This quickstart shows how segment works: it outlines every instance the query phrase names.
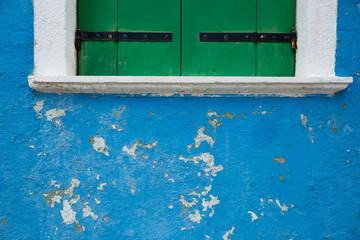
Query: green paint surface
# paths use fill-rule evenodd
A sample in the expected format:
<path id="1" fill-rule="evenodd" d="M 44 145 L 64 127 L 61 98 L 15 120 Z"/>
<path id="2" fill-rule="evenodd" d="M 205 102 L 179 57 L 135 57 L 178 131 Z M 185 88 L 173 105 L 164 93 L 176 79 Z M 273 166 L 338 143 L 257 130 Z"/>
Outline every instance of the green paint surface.
<path id="1" fill-rule="evenodd" d="M 78 52 L 78 74 L 81 75 L 108 76 L 112 76 L 117 75 L 117 42 L 91 41 L 83 41 L 81 44 L 81 48 Z M 83 31 L 117 31 L 117 0 L 78 0 L 78 28 Z"/>
<path id="2" fill-rule="evenodd" d="M 229 0 L 200 0 L 196 1 L 188 0 L 182 0 L 182 75 L 187 76 L 255 76 L 255 57 L 256 43 L 232 43 L 228 42 L 222 43 L 215 43 L 199 42 L 199 32 L 256 32 L 256 0 L 239 1 Z"/>
<path id="3" fill-rule="evenodd" d="M 196 1 L 186 0 L 157 0 L 151 1 L 141 0 L 137 1 L 125 0 L 79 0 L 79 29 L 83 31 L 157 32 L 173 32 L 173 42 L 98 42 L 94 41 L 82 42 L 78 55 L 79 62 L 78 67 L 79 75 L 98 75 L 145 76 L 288 76 L 294 76 L 295 70 L 295 54 L 290 43 L 265 43 L 199 42 L 199 32 L 250 32 L 273 33 L 290 33 L 295 26 L 295 0 L 250 0 L 246 1 L 224 0 L 200 0 Z"/>
<path id="4" fill-rule="evenodd" d="M 261 33 L 291 33 L 293 28 L 295 27 L 295 14 L 296 0 L 257 0 L 257 31 Z M 291 43 L 257 43 L 257 76 L 295 76 L 295 52 L 291 47 Z"/>
<path id="5" fill-rule="evenodd" d="M 123 32 L 168 32 L 173 33 L 173 42 L 118 42 L 118 75 L 135 76 L 133 75 L 150 76 L 180 76 L 180 0 L 152 0 L 154 1 L 140 0 L 136 1 L 132 0 L 119 0 L 118 9 L 118 31 Z"/>

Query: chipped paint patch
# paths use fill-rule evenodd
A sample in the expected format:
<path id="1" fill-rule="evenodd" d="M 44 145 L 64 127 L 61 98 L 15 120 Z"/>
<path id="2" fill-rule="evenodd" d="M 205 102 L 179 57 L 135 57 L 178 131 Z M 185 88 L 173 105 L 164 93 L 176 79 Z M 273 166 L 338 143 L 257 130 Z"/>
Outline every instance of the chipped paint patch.
<path id="1" fill-rule="evenodd" d="M 216 142 L 210 137 L 210 136 L 203 133 L 205 131 L 205 127 L 202 127 L 197 131 L 198 135 L 194 138 L 195 144 L 195 148 L 199 148 L 202 142 L 204 142 L 204 141 L 208 143 L 211 147 L 212 148 L 214 143 Z"/>
<path id="2" fill-rule="evenodd" d="M 68 110 L 64 109 L 60 109 L 52 108 L 54 109 L 48 110 L 45 114 L 47 122 L 48 121 L 52 122 L 56 125 L 60 126 L 61 125 L 61 121 L 60 118 L 65 116 L 66 114 L 65 112 Z M 52 120 L 57 119 L 54 121 Z"/>
<path id="3" fill-rule="evenodd" d="M 124 129 L 117 126 L 119 125 L 115 124 L 111 124 L 111 129 L 113 130 L 120 131 L 118 132 L 124 131 Z"/>
<path id="4" fill-rule="evenodd" d="M 55 202 L 60 203 L 61 200 L 64 195 L 66 195 L 70 197 L 74 196 L 76 200 L 76 196 L 78 196 L 74 194 L 74 188 L 75 188 L 79 187 L 80 183 L 81 182 L 77 179 L 72 179 L 71 184 L 72 185 L 65 189 L 62 189 L 54 190 L 48 193 L 44 193 L 43 195 L 45 198 L 45 203 L 53 208 L 55 206 Z"/>
<path id="5" fill-rule="evenodd" d="M 33 105 L 33 108 L 37 114 L 37 118 L 39 119 L 42 118 L 41 112 L 43 109 L 43 107 L 45 100 L 40 100 L 42 101 L 37 101 L 35 105 Z"/>
<path id="6" fill-rule="evenodd" d="M 284 157 L 279 157 L 277 158 L 276 156 L 274 159 L 273 157 L 273 162 L 283 164 L 287 161 L 286 160 Z"/>
<path id="7" fill-rule="evenodd" d="M 209 217 L 212 217 L 213 216 L 215 212 L 213 208 L 213 206 L 215 206 L 219 204 L 220 202 L 220 200 L 218 200 L 218 197 L 214 197 L 213 195 L 210 195 L 211 200 L 209 201 L 204 200 L 206 199 L 202 199 L 203 211 L 207 212 L 208 208 L 212 210 L 212 211 L 209 215 Z"/>
<path id="8" fill-rule="evenodd" d="M 60 213 L 63 219 L 63 223 L 67 225 L 68 225 L 72 224 L 76 222 L 76 212 L 72 209 L 71 205 L 68 200 L 63 200 L 63 210 L 60 211 Z"/>
<path id="9" fill-rule="evenodd" d="M 189 218 L 190 220 L 199 224 L 200 224 L 202 217 L 200 214 L 199 210 L 196 209 L 194 214 L 189 214 Z"/>
<path id="10" fill-rule="evenodd" d="M 255 221 L 258 220 L 258 216 L 253 212 L 252 211 L 248 211 L 248 214 L 251 214 L 252 220 L 253 223 Z"/>
<path id="11" fill-rule="evenodd" d="M 214 117 L 214 116 L 219 118 L 223 118 L 221 117 L 225 118 L 234 119 L 234 115 L 229 112 L 223 113 L 225 114 L 220 115 L 215 111 L 210 112 L 208 113 L 208 117 Z"/>
<path id="12" fill-rule="evenodd" d="M 232 228 L 224 234 L 222 238 L 224 239 L 222 240 L 230 240 L 232 239 L 228 236 L 230 235 L 234 235 L 235 229 L 235 228 L 233 225 Z"/>
<path id="13" fill-rule="evenodd" d="M 209 175 L 210 172 L 213 177 L 216 177 L 218 172 L 222 171 L 224 169 L 222 165 L 215 166 L 214 160 L 214 156 L 209 153 L 202 153 L 198 156 L 196 156 L 192 158 L 185 158 L 181 155 L 179 158 L 179 160 L 181 160 L 185 162 L 186 163 L 193 160 L 194 164 L 198 164 L 200 162 L 198 161 L 203 161 L 209 167 L 204 169 L 206 176 L 210 176 Z"/>
<path id="14" fill-rule="evenodd" d="M 180 200 L 179 201 L 183 204 L 181 205 L 185 208 L 183 209 L 186 210 L 194 206 L 198 203 L 198 200 L 195 198 L 192 199 L 192 202 L 188 202 L 183 195 L 178 195 L 180 196 Z"/>
<path id="15" fill-rule="evenodd" d="M 307 127 L 308 118 L 303 114 L 302 113 L 300 117 L 301 117 L 302 124 L 304 128 L 308 128 Z"/>
<path id="16" fill-rule="evenodd" d="M 76 227 L 77 231 L 81 233 L 81 232 L 85 231 L 85 227 L 81 225 L 77 222 L 76 221 L 75 229 Z"/>
<path id="17" fill-rule="evenodd" d="M 6 219 L 2 219 L 1 222 L 2 225 L 6 225 L 7 220 Z"/>
<path id="18" fill-rule="evenodd" d="M 98 218 L 98 217 L 94 212 L 93 213 L 91 208 L 92 207 L 88 206 L 88 203 L 84 203 L 84 205 L 87 207 L 83 208 L 83 218 L 85 218 L 89 216 L 91 216 L 93 219 L 94 220 L 96 221 Z"/>
<path id="19" fill-rule="evenodd" d="M 53 180 L 51 180 L 51 185 L 55 187 L 60 188 L 62 184 L 57 182 Z"/>
<path id="20" fill-rule="evenodd" d="M 214 133 L 216 131 L 217 127 L 221 126 L 222 125 L 222 121 L 221 123 L 218 119 L 211 119 L 213 120 L 208 120 L 209 124 L 214 127 Z"/>
<path id="21" fill-rule="evenodd" d="M 106 147 L 107 149 L 108 147 L 105 142 L 104 138 L 96 136 L 89 139 L 90 144 L 92 144 L 93 150 L 97 152 L 101 153 L 107 156 L 109 156 L 109 151 L 105 151 Z"/>
<path id="22" fill-rule="evenodd" d="M 106 183 L 102 183 L 102 185 L 101 183 L 99 187 L 96 188 L 99 190 L 104 190 L 104 187 L 108 184 Z"/>
<path id="23" fill-rule="evenodd" d="M 148 149 L 149 150 L 153 148 L 157 148 L 158 146 L 158 142 L 156 141 L 150 144 L 144 144 L 146 145 L 141 144 L 141 143 L 140 139 L 139 141 L 136 141 L 130 148 L 126 146 L 123 147 L 122 150 L 124 152 L 130 156 L 131 156 L 135 159 L 137 156 L 136 152 L 140 146 L 141 147 L 144 149 Z M 148 160 L 148 156 L 147 155 L 143 155 L 143 158 L 147 160 Z"/>
<path id="24" fill-rule="evenodd" d="M 282 205 L 281 205 L 279 200 L 277 198 L 276 201 L 275 201 L 277 205 L 281 210 L 281 212 L 284 216 L 284 212 L 287 212 L 289 208 L 289 207 L 285 205 L 285 203 Z"/>

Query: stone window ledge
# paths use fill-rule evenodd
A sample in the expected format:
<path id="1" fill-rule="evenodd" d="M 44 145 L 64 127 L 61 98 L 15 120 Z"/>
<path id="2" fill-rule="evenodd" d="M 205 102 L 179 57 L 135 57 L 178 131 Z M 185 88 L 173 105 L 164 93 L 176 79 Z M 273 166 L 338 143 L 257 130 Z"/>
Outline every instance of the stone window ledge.
<path id="1" fill-rule="evenodd" d="M 100 76 L 44 76 L 34 75 L 29 77 L 29 83 L 30 87 L 40 92 L 49 93 L 98 93 L 103 94 L 108 93 L 132 95 L 157 96 L 180 96 L 235 95 L 244 96 L 248 95 L 267 96 L 300 97 L 319 94 L 322 95 L 333 96 L 347 87 L 354 80 L 350 77 L 183 77 L 154 77 Z"/>

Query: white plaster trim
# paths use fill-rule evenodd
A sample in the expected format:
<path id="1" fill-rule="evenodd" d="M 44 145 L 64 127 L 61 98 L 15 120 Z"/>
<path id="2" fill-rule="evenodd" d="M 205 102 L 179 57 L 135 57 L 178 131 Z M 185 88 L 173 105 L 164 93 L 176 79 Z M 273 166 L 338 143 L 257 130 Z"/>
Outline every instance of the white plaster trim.
<path id="1" fill-rule="evenodd" d="M 337 0 L 297 0 L 297 9 L 298 50 L 296 59 L 296 78 L 290 78 L 236 77 L 232 78 L 224 77 L 98 77 L 76 77 L 76 52 L 74 44 L 76 25 L 76 0 L 65 0 L 61 1 L 47 0 L 33 0 L 34 4 L 35 68 L 33 76 L 29 76 L 29 83 L 32 88 L 42 92 L 77 92 L 110 93 L 159 93 L 166 94 L 165 89 L 169 95 L 174 93 L 193 94 L 225 94 L 229 93 L 256 94 L 296 95 L 313 94 L 332 94 L 345 88 L 352 82 L 352 78 L 335 78 L 336 25 L 337 21 Z"/>
<path id="2" fill-rule="evenodd" d="M 298 78 L 300 77 L 131 77 L 71 76 L 33 76 L 29 78 L 29 85 L 33 88 L 41 92 L 70 93 L 115 93 L 140 95 L 143 94 L 152 94 L 161 96 L 184 95 L 188 94 L 197 96 L 223 94 L 230 95 L 272 95 L 292 97 L 302 96 L 316 94 L 332 95 L 344 89 L 352 82 L 352 78 L 326 77 Z"/>

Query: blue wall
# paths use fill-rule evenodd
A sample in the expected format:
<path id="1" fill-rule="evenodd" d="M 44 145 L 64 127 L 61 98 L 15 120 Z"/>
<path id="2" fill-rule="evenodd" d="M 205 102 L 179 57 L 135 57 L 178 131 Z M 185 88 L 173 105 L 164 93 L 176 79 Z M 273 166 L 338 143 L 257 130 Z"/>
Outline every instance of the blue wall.
<path id="1" fill-rule="evenodd" d="M 33 71 L 33 19 L 32 0 L 8 0 L 0 2 L 0 89 L 1 93 L 0 128 L 0 239 L 228 239 L 278 239 L 360 239 L 360 112 L 359 65 L 360 51 L 359 38 L 360 2 L 353 0 L 339 0 L 338 43 L 336 71 L 338 76 L 353 76 L 355 83 L 334 98 L 307 98 L 301 99 L 257 98 L 120 98 L 115 95 L 66 95 L 40 94 L 28 88 L 27 77 Z M 202 144 L 196 148 L 195 140 Z M 204 126 L 204 136 L 200 133 Z M 215 129 L 212 125 L 221 124 Z M 103 146 L 102 138 L 107 146 Z"/>

